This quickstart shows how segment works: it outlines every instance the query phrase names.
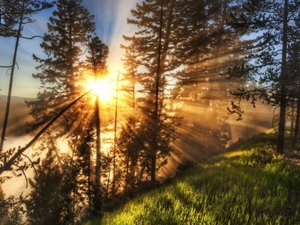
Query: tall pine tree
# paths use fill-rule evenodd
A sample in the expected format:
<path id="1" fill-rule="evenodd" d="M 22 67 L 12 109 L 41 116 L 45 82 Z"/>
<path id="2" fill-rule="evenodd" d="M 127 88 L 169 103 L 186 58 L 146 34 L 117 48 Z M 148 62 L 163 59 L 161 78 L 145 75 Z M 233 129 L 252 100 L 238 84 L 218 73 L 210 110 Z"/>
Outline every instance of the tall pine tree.
<path id="1" fill-rule="evenodd" d="M 82 4 L 82 0 L 57 0 L 56 9 L 50 18 L 48 24 L 48 31 L 44 36 L 41 46 L 44 51 L 46 58 L 40 58 L 34 55 L 34 58 L 40 65 L 36 68 L 40 71 L 32 76 L 38 79 L 42 82 L 42 91 L 38 92 L 38 101 L 27 102 L 32 114 L 37 121 L 36 126 L 42 124 L 55 115 L 71 101 L 75 98 L 82 95 L 82 89 L 81 85 L 87 78 L 87 73 L 83 73 L 82 70 L 91 70 L 95 77 L 99 73 L 103 73 L 106 69 L 106 60 L 108 52 L 107 46 L 101 42 L 99 38 L 94 36 L 95 28 L 92 20 L 93 18 Z M 85 98 L 75 106 L 64 113 L 64 120 L 56 124 L 50 132 L 58 137 L 62 135 L 68 136 L 69 144 L 71 151 L 72 159 L 71 163 L 74 168 L 78 167 L 79 171 L 74 178 L 76 192 L 79 194 L 79 198 L 88 203 L 89 213 L 90 215 L 101 210 L 100 151 L 100 129 L 96 129 L 95 125 L 99 128 L 100 124 L 100 118 L 91 115 L 95 115 L 98 107 L 90 104 L 90 96 Z M 97 156 L 95 168 L 93 172 L 93 160 L 94 148 Z M 84 48 L 87 48 L 87 52 L 83 52 Z M 86 54 L 86 61 L 83 60 Z"/>
<path id="2" fill-rule="evenodd" d="M 48 33 L 45 34 L 41 46 L 47 58 L 41 58 L 34 55 L 34 58 L 40 65 L 36 68 L 40 71 L 32 76 L 40 80 L 42 85 L 41 90 L 38 94 L 36 101 L 28 102 L 28 105 L 31 109 L 31 113 L 39 124 L 48 120 L 79 94 L 76 88 L 76 81 L 80 80 L 79 74 L 80 58 L 83 54 L 82 47 L 86 45 L 89 35 L 94 32 L 94 25 L 92 21 L 93 17 L 89 13 L 81 4 L 82 0 L 58 0 L 56 7 L 57 7 L 48 23 Z M 65 114 L 66 118 L 64 128 L 70 129 L 69 125 L 76 126 L 77 112 L 74 110 Z"/>
<path id="3" fill-rule="evenodd" d="M 75 177 L 79 169 L 75 169 L 70 161 L 65 159 L 62 165 L 58 162 L 56 153 L 59 151 L 53 143 L 53 141 L 49 135 L 47 140 L 40 147 L 47 151 L 46 157 L 36 169 L 34 177 L 30 181 L 32 189 L 26 202 L 27 214 L 28 221 L 30 225 L 46 224 L 45 225 L 55 224 L 59 225 L 72 224 L 82 216 L 75 212 L 74 208 L 76 199 L 75 197 L 76 183 Z"/>
<path id="4" fill-rule="evenodd" d="M 300 125 L 300 93 L 299 89 L 300 85 L 300 27 L 299 14 L 300 10 L 298 8 L 298 18 L 291 26 L 289 30 L 289 36 L 290 38 L 288 48 L 288 58 L 287 62 L 288 72 L 288 83 L 289 97 L 290 101 L 289 104 L 293 107 L 295 106 L 296 110 L 295 115 L 292 115 L 292 117 L 295 117 L 295 126 L 291 127 L 292 141 L 292 145 L 295 146 L 298 140 Z M 292 118 L 291 124 L 293 122 L 294 118 Z"/>
<path id="5" fill-rule="evenodd" d="M 95 149 L 96 155 L 95 170 L 94 174 L 95 178 L 93 190 L 94 190 L 94 196 L 92 206 L 93 210 L 92 212 L 93 216 L 99 215 L 101 212 L 101 208 L 102 204 L 101 201 L 102 197 L 101 188 L 101 124 L 100 101 L 99 96 L 96 96 L 94 109 L 92 121 L 94 121 L 95 127 L 94 126 L 95 134 Z M 108 54 L 108 47 L 97 37 L 92 37 L 89 42 L 88 47 L 88 53 L 86 63 L 87 68 L 93 72 L 94 79 L 96 83 L 100 79 L 107 73 L 107 67 L 106 62 Z"/>
<path id="6" fill-rule="evenodd" d="M 145 166 L 150 178 L 153 183 L 156 179 L 156 173 L 160 166 L 165 163 L 165 157 L 169 152 L 169 147 L 173 130 L 174 120 L 175 118 L 166 112 L 165 103 L 170 96 L 167 89 L 168 78 L 181 64 L 182 58 L 179 57 L 178 50 L 183 39 L 179 33 L 183 27 L 181 18 L 179 14 L 178 1 L 158 0 L 147 0 L 137 4 L 136 8 L 132 10 L 133 19 L 128 19 L 128 23 L 138 27 L 138 31 L 132 36 L 123 36 L 127 42 L 127 46 L 122 46 L 129 52 L 134 55 L 137 68 L 131 68 L 128 72 L 134 72 L 133 79 L 137 79 L 142 87 L 142 100 L 138 107 L 143 107 L 145 126 L 143 124 L 145 136 L 144 141 L 147 142 L 148 154 L 145 160 L 148 161 Z M 132 61 L 127 57 L 128 62 Z"/>
<path id="7" fill-rule="evenodd" d="M 288 88 L 287 48 L 289 41 L 288 28 L 295 19 L 295 11 L 299 6 L 297 2 L 288 0 L 282 2 L 276 1 L 259 1 L 249 0 L 241 3 L 239 9 L 232 14 L 234 28 L 243 32 L 246 38 L 245 46 L 250 52 L 245 58 L 246 63 L 242 66 L 238 67 L 231 71 L 235 76 L 241 77 L 246 80 L 251 81 L 255 85 L 246 85 L 243 89 L 239 89 L 235 94 L 240 99 L 247 99 L 255 103 L 258 97 L 269 103 L 279 106 L 278 133 L 277 150 L 280 154 L 284 152 L 284 138 L 286 122 L 286 112 L 288 101 Z"/>
<path id="8" fill-rule="evenodd" d="M 2 151 L 4 144 L 9 117 L 11 100 L 15 71 L 17 64 L 17 57 L 20 40 L 22 37 L 22 33 L 24 25 L 33 22 L 32 15 L 35 13 L 52 6 L 52 4 L 44 0 L 27 0 L 17 1 L 11 0 L 13 1 L 5 1 L 1 2 L 0 7 L 0 13 L 3 13 L 4 26 L 0 24 L 0 35 L 9 36 L 15 36 L 16 39 L 13 54 L 12 64 L 7 67 L 10 68 L 10 75 L 6 106 L 3 123 L 0 142 L 0 155 Z M 1 19 L 2 19 L 0 14 L 0 23 L 2 22 Z"/>

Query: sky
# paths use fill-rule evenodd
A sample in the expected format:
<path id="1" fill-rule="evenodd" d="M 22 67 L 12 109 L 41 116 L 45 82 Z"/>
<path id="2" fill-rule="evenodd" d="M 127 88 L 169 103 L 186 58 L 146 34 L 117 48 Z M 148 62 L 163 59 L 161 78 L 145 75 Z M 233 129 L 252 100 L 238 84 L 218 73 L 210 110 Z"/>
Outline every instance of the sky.
<path id="1" fill-rule="evenodd" d="M 123 42 L 122 35 L 132 33 L 134 28 L 131 26 L 127 25 L 127 18 L 130 17 L 130 9 L 134 8 L 138 0 L 83 0 L 83 5 L 89 10 L 91 14 L 95 16 L 94 21 L 96 25 L 96 31 L 98 36 L 109 46 L 110 52 L 108 62 L 110 72 L 114 73 L 121 69 L 122 65 L 122 61 L 121 60 L 123 52 L 119 45 Z M 39 46 L 41 42 L 40 38 L 32 40 L 21 39 L 17 60 L 18 65 L 13 86 L 13 96 L 30 97 L 35 98 L 39 90 L 40 84 L 39 80 L 32 78 L 32 74 L 36 72 L 35 68 L 37 65 L 33 59 L 32 54 L 39 56 L 43 56 L 43 53 Z M 43 35 L 47 30 L 47 22 L 53 11 L 53 8 L 42 12 L 34 16 L 35 22 L 24 26 L 24 36 Z M 0 65 L 9 65 L 12 60 L 15 38 L 6 38 L 0 37 Z M 9 79 L 9 72 L 5 69 L 0 69 L 0 95 L 6 95 Z"/>

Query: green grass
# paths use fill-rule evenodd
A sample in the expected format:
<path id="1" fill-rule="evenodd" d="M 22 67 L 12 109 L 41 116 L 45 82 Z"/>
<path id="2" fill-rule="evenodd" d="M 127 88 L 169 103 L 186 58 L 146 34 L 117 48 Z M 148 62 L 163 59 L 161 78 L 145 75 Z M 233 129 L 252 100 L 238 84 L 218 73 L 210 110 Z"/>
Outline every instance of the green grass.
<path id="1" fill-rule="evenodd" d="M 293 225 L 300 224 L 300 168 L 282 157 L 277 155 L 271 150 L 272 140 L 265 135 L 257 137 L 245 145 L 239 147 L 239 150 L 226 153 L 181 174 L 169 184 L 153 190 L 130 201 L 114 212 L 105 214 L 101 220 L 90 221 L 84 225 L 96 225 L 100 224 L 115 225 L 124 225 L 128 224 L 145 225 L 161 225 L 216 224 L 273 224 L 289 224 Z"/>

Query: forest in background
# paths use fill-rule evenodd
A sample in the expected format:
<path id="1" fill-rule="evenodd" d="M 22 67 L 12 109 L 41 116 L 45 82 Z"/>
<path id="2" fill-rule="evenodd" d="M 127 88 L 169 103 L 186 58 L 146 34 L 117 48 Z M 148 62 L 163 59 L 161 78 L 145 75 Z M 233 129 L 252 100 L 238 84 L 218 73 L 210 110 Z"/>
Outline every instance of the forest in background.
<path id="1" fill-rule="evenodd" d="M 242 0 L 211 1 L 199 0 L 145 0 L 137 3 L 126 22 L 136 30 L 131 34 L 124 34 L 122 43 L 124 71 L 114 74 L 108 70 L 107 60 L 109 48 L 96 33 L 94 18 L 79 0 L 58 0 L 54 2 L 39 0 L 0 0 L 0 36 L 15 40 L 14 52 L 11 65 L 0 65 L 10 77 L 8 93 L 2 93 L 6 99 L 4 103 L 0 145 L 0 185 L 13 177 L 24 177 L 31 193 L 16 198 L 0 192 L 0 223 L 8 224 L 79 224 L 88 219 L 99 217 L 121 202 L 146 190 L 158 186 L 171 170 L 175 174 L 176 167 L 188 166 L 190 160 L 202 154 L 206 157 L 223 152 L 239 137 L 249 137 L 261 129 L 272 126 L 277 136 L 275 152 L 284 155 L 299 144 L 300 114 L 300 94 L 299 90 L 300 54 L 300 3 L 296 0 L 270 1 Z M 34 21 L 32 16 L 44 10 L 53 10 L 47 25 L 48 30 L 42 37 L 40 48 L 44 55 L 32 55 L 37 65 L 33 78 L 41 82 L 41 86 L 36 98 L 27 100 L 26 104 L 32 118 L 26 129 L 33 139 L 24 146 L 6 149 L 5 143 L 8 131 L 15 135 L 9 120 L 15 106 L 11 104 L 14 78 L 20 41 L 25 39 L 34 41 L 35 37 L 23 36 L 23 28 Z M 245 101 L 252 105 L 251 118 L 243 121 Z M 237 124 L 244 122 L 245 127 L 239 128 Z M 172 158 L 176 163 L 169 165 Z M 28 170 L 33 176 L 27 177 Z"/>

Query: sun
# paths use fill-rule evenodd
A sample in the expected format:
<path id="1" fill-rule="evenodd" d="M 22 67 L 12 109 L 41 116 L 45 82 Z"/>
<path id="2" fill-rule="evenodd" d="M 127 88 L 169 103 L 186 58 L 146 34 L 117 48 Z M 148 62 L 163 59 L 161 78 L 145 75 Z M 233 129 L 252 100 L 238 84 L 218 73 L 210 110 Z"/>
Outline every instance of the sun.
<path id="1" fill-rule="evenodd" d="M 97 97 L 98 97 L 100 102 L 105 103 L 107 103 L 111 101 L 115 96 L 115 86 L 113 82 L 112 83 L 110 79 L 94 79 L 87 83 L 87 90 L 91 90 L 92 94 Z"/>
<path id="2" fill-rule="evenodd" d="M 114 98 L 115 98 L 116 88 L 116 81 L 114 81 L 113 76 L 109 74 L 105 75 L 94 76 L 89 74 L 86 74 L 86 79 L 82 81 L 80 86 L 82 86 L 84 90 L 84 92 L 86 92 L 90 91 L 91 93 L 91 103 L 92 105 L 97 96 L 98 98 L 100 103 L 105 104 L 111 103 Z"/>

